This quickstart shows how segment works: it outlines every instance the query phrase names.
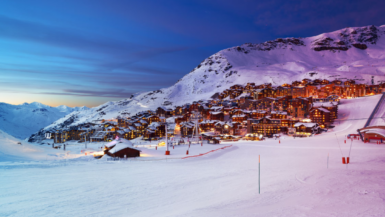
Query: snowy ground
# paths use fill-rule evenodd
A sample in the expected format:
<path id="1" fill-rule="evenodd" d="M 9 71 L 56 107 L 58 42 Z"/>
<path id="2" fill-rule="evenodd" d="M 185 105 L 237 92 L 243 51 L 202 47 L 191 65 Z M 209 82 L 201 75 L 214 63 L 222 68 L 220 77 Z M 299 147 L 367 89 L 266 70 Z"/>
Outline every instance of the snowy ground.
<path id="1" fill-rule="evenodd" d="M 385 146 L 370 144 L 355 140 L 352 142 L 351 163 L 347 165 L 342 164 L 341 156 L 348 156 L 351 141 L 344 142 L 344 136 L 363 126 L 381 96 L 343 100 L 339 108 L 340 116 L 337 126 L 331 131 L 314 137 L 295 139 L 287 137 L 280 140 L 269 140 L 261 142 L 237 142 L 218 145 L 193 145 L 190 150 L 190 155 L 195 155 L 226 146 L 232 146 L 196 158 L 180 159 L 185 156 L 186 146 L 181 146 L 171 150 L 171 156 L 166 160 L 163 147 L 157 150 L 142 148 L 144 156 L 136 160 L 118 161 L 95 160 L 80 153 L 84 144 L 69 146 L 67 155 L 60 160 L 44 159 L 43 154 L 33 159 L 26 154 L 16 158 L 10 150 L 0 152 L 0 157 L 7 160 L 0 163 L 0 216 L 233 216 L 383 216 L 385 212 L 385 155 Z M 261 194 L 258 194 L 258 155 L 261 155 Z M 62 150 L 54 150 L 35 145 L 35 148 L 43 149 L 55 159 L 50 151 L 63 152 Z M 7 143 L 0 139 L 0 145 L 3 151 L 11 139 Z M 329 153 L 329 164 L 327 169 L 327 157 Z"/>

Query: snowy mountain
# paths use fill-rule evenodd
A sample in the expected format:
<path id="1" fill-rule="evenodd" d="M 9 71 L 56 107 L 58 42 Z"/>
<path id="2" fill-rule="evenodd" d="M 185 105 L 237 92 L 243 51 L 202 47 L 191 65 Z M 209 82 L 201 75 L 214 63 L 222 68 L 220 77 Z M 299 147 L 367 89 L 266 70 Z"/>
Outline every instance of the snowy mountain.
<path id="1" fill-rule="evenodd" d="M 26 103 L 19 105 L 13 105 L 4 103 L 0 103 L 0 129 L 9 134 L 15 137 L 20 139 L 24 139 L 28 137 L 32 134 L 38 131 L 42 128 L 63 117 L 72 112 L 77 111 L 84 111 L 88 109 L 87 107 L 75 107 L 73 108 L 65 106 L 52 107 L 36 102 L 30 103 L 31 104 Z"/>
<path id="2" fill-rule="evenodd" d="M 200 64 L 171 87 L 149 92 L 135 94 L 129 98 L 114 102 L 109 102 L 91 109 L 72 113 L 49 125 L 44 129 L 74 125 L 99 119 L 110 119 L 119 116 L 128 116 L 144 110 L 154 110 L 160 106 L 174 106 L 189 103 L 195 100 L 208 99 L 216 92 L 220 92 L 235 84 L 245 84 L 251 81 L 257 84 L 270 83 L 276 86 L 305 78 L 333 80 L 337 78 L 343 81 L 347 79 L 354 79 L 358 83 L 367 83 L 372 82 L 372 75 L 375 83 L 385 80 L 385 25 L 379 27 L 373 26 L 347 28 L 306 38 L 282 38 L 258 44 L 247 43 L 243 45 L 222 50 L 204 60 Z"/>

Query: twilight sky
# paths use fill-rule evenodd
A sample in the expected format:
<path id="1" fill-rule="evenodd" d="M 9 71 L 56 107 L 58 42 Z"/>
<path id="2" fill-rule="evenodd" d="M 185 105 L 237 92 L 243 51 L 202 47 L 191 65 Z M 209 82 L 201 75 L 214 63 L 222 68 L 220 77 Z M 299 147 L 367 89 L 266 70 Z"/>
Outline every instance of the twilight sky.
<path id="1" fill-rule="evenodd" d="M 108 101 L 113 101 L 128 97 L 133 93 L 158 89 L 172 85 L 206 58 L 220 50 L 248 42 L 258 43 L 281 37 L 308 37 L 350 26 L 385 25 L 385 1 L 364 0 L 344 1 L 299 1 L 277 0 L 262 1 L 244 0 L 229 1 L 225 0 L 172 1 L 164 0 L 137 1 L 99 0 L 13 0 L 9 1 L 3 0 L 0 4 L 0 102 L 15 104 L 36 101 L 53 106 L 64 104 L 70 106 L 96 106 Z"/>

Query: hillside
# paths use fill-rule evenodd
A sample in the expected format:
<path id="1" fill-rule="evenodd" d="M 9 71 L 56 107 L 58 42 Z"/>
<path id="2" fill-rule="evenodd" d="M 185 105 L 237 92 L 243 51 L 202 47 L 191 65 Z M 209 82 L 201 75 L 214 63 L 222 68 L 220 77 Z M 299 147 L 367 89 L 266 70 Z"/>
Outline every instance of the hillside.
<path id="1" fill-rule="evenodd" d="M 73 108 L 65 106 L 51 107 L 50 106 L 35 102 L 29 104 L 25 103 L 20 105 L 13 105 L 4 103 L 0 103 L 0 129 L 9 134 L 19 139 L 25 139 L 27 138 L 44 127 L 74 111 L 84 111 L 88 109 L 87 107 L 75 107 Z"/>
<path id="2" fill-rule="evenodd" d="M 144 93 L 136 94 L 127 99 L 114 102 L 109 102 L 91 109 L 72 113 L 49 125 L 44 129 L 74 125 L 99 119 L 110 119 L 119 116 L 128 116 L 144 110 L 154 110 L 160 106 L 176 106 L 202 99 L 209 99 L 214 93 L 222 91 L 235 84 L 245 84 L 250 81 L 257 84 L 270 83 L 276 86 L 289 82 L 306 78 L 315 79 L 319 78 L 331 80 L 337 78 L 343 81 L 347 79 L 354 79 L 358 83 L 376 83 L 385 81 L 385 41 L 384 37 L 385 31 L 385 25 L 379 27 L 373 26 L 347 28 L 306 38 L 292 38 L 278 39 L 258 44 L 247 43 L 243 45 L 222 50 L 204 60 L 200 64 L 171 87 Z"/>

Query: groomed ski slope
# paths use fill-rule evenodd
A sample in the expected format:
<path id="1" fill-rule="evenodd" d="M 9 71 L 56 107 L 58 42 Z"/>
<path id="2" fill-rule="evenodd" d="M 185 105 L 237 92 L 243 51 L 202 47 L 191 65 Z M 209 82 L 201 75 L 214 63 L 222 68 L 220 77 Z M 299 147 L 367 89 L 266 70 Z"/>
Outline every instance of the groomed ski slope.
<path id="1" fill-rule="evenodd" d="M 340 117 L 336 127 L 332 131 L 309 138 L 295 139 L 286 137 L 279 143 L 277 139 L 260 142 L 248 142 L 226 143 L 219 145 L 192 146 L 190 155 L 229 145 L 234 146 L 195 158 L 165 160 L 164 149 L 142 151 L 148 156 L 137 160 L 116 162 L 101 160 L 83 160 L 76 159 L 64 161 L 13 161 L 0 163 L 0 216 L 192 216 L 340 216 L 382 216 L 385 212 L 385 155 L 385 146 L 365 143 L 354 139 L 351 154 L 351 162 L 348 166 L 341 164 L 341 153 L 345 156 L 349 155 L 350 140 L 344 143 L 344 136 L 363 126 L 381 96 L 342 100 L 339 107 Z M 172 157 L 184 156 L 187 145 L 171 150 Z M 261 194 L 258 194 L 258 155 L 261 155 Z M 327 159 L 328 153 L 330 158 L 327 169 Z"/>
<path id="2" fill-rule="evenodd" d="M 385 100 L 382 100 L 379 105 L 378 109 L 375 112 L 371 121 L 370 122 L 369 126 L 384 126 L 385 124 Z"/>

